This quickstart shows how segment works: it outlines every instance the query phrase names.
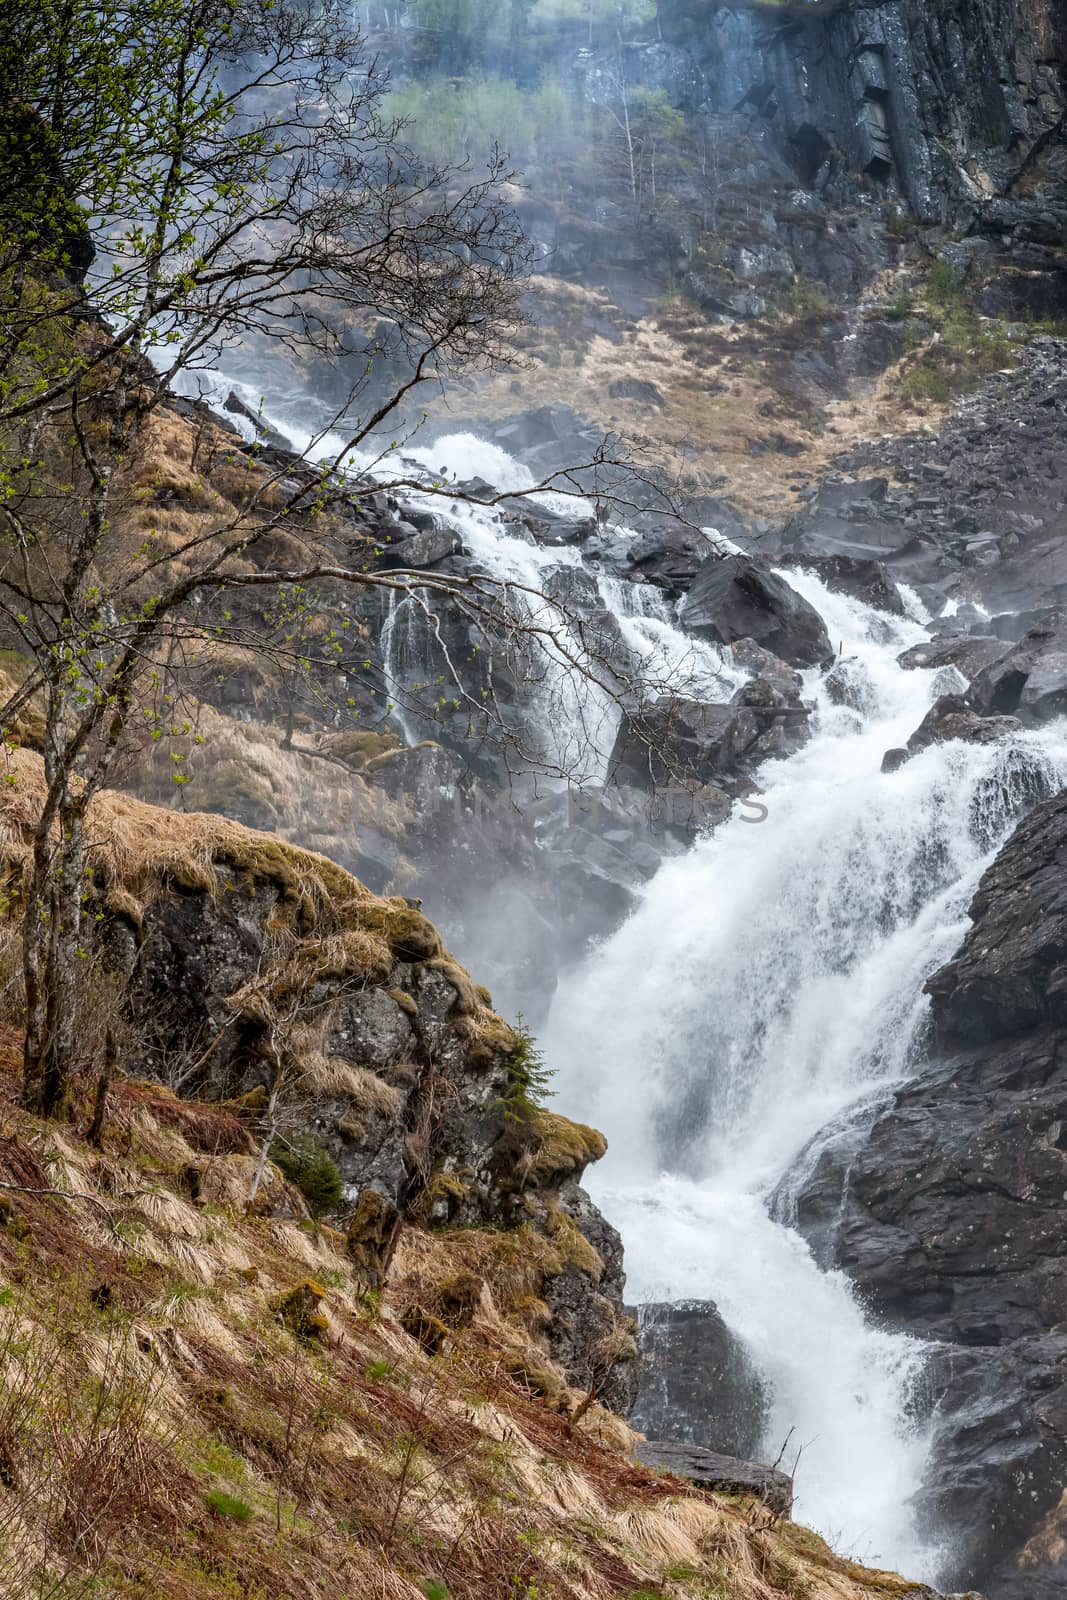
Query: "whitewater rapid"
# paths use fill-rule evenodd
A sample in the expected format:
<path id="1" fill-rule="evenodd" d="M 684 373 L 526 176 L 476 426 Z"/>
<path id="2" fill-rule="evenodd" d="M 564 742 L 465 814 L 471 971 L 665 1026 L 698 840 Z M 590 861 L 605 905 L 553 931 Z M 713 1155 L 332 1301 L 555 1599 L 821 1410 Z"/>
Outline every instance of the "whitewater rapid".
<path id="1" fill-rule="evenodd" d="M 993 745 L 936 744 L 890 775 L 880 772 L 884 751 L 904 744 L 938 695 L 964 687 L 957 672 L 903 671 L 895 657 L 927 636 L 921 604 L 905 590 L 907 617 L 888 616 L 829 590 L 811 573 L 782 574 L 820 611 L 836 646 L 850 704 L 836 704 L 818 672 L 806 674 L 805 697 L 814 708 L 810 743 L 759 773 L 764 821 L 751 806 L 658 871 L 629 921 L 559 986 L 543 1043 L 557 1075 L 559 1108 L 605 1130 L 610 1154 L 587 1178 L 591 1193 L 624 1236 L 630 1301 L 713 1300 L 762 1382 L 768 1401 L 762 1455 L 796 1465 L 796 1513 L 847 1554 L 936 1582 L 946 1534 L 919 1527 L 912 1502 L 927 1469 L 935 1423 L 922 1403 L 923 1345 L 874 1325 L 842 1272 L 822 1271 L 790 1222 L 791 1198 L 823 1148 L 861 1127 L 922 1059 L 929 1013 L 922 984 L 959 947 L 976 883 L 1033 793 L 1054 792 L 1067 780 L 1067 732 L 1062 724 Z M 588 566 L 576 547 L 544 547 L 495 510 L 405 490 L 404 497 L 455 530 L 476 561 L 560 634 L 561 650 L 546 645 L 523 712 L 545 759 L 581 782 L 601 779 L 620 716 L 614 697 L 575 677 L 567 662 L 582 646 L 565 611 L 535 597 L 569 569 L 582 568 L 627 648 L 643 691 L 727 702 L 746 677 L 725 652 L 686 636 L 662 594 Z M 379 480 L 422 470 L 429 480 L 483 478 L 505 492 L 532 488 L 529 469 L 473 434 L 456 434 L 392 459 L 353 462 Z M 383 666 L 398 695 L 393 720 L 409 744 L 433 731 L 405 706 L 405 687 L 425 671 L 424 643 L 412 602 L 395 597 L 383 619 Z M 293 407 L 275 402 L 261 414 L 317 459 L 333 458 L 342 441 L 302 430 Z M 218 374 L 203 396 L 217 406 L 231 386 L 256 411 L 255 392 Z M 580 499 L 540 496 L 547 510 L 577 519 L 592 512 Z M 707 1442 L 715 1446 L 713 1396 Z M 635 535 L 613 527 L 620 544 Z"/>
<path id="2" fill-rule="evenodd" d="M 606 1131 L 610 1154 L 589 1176 L 594 1197 L 624 1236 L 630 1301 L 713 1300 L 762 1381 L 768 1404 L 761 1454 L 796 1466 L 796 1512 L 846 1553 L 935 1582 L 950 1532 L 919 1527 L 913 1501 L 926 1473 L 936 1422 L 924 1400 L 924 1346 L 869 1321 L 845 1274 L 821 1270 L 790 1220 L 792 1195 L 826 1144 L 861 1126 L 921 1061 L 929 1014 L 923 983 L 959 947 L 976 883 L 1030 798 L 1060 788 L 1067 777 L 1067 731 L 1062 724 L 993 745 L 936 744 L 890 775 L 880 771 L 885 750 L 904 745 L 938 695 L 965 687 L 957 671 L 903 670 L 897 655 L 929 637 L 918 597 L 903 589 L 907 616 L 889 616 L 828 589 L 813 573 L 782 574 L 817 608 L 839 653 L 835 675 L 849 703 L 836 703 L 821 673 L 804 675 L 814 735 L 802 750 L 761 770 L 762 823 L 751 806 L 658 871 L 633 916 L 557 992 L 543 1043 L 558 1075 L 558 1106 Z M 596 593 L 634 655 L 645 690 L 727 702 L 746 677 L 724 652 L 688 637 L 659 592 L 594 570 Z M 584 565 L 576 548 L 543 547 L 492 511 L 456 503 L 447 513 L 468 551 L 495 576 L 533 592 L 551 586 L 555 573 Z M 615 702 L 567 681 L 566 662 L 528 708 L 575 773 L 598 780 L 619 719 Z M 427 469 L 486 479 L 503 490 L 527 490 L 533 481 L 523 464 L 470 434 L 457 434 L 413 455 Z M 589 515 L 584 503 L 555 499 L 556 514 Z"/>
<path id="3" fill-rule="evenodd" d="M 926 634 L 917 620 L 885 616 L 826 589 L 814 575 L 789 573 L 789 581 L 818 608 L 849 667 L 854 707 L 835 705 L 816 673 L 806 683 L 816 709 L 811 743 L 761 771 L 762 823 L 738 816 L 658 871 L 630 920 L 561 985 L 552 1008 L 545 1050 L 559 1073 L 561 1109 L 595 1123 L 609 1135 L 609 1157 L 589 1176 L 592 1195 L 624 1235 L 630 1301 L 713 1300 L 762 1379 L 770 1400 L 763 1455 L 803 1448 L 796 1476 L 796 1514 L 854 1555 L 934 1581 L 942 1555 L 939 1538 L 918 1527 L 911 1498 L 925 1476 L 933 1422 L 920 1411 L 923 1346 L 872 1324 L 842 1273 L 821 1271 L 800 1235 L 784 1224 L 791 1180 L 807 1169 L 821 1142 L 873 1107 L 911 1071 L 923 1049 L 928 1012 L 922 984 L 956 949 L 967 925 L 967 908 L 982 871 L 1011 829 L 1024 794 L 1058 789 L 1067 775 L 1067 742 L 1062 725 L 991 747 L 954 743 L 932 747 L 891 775 L 880 772 L 884 750 L 904 744 L 946 683 L 937 673 L 901 670 L 895 656 Z M 712 1396 L 708 1444 L 715 1444 Z"/>

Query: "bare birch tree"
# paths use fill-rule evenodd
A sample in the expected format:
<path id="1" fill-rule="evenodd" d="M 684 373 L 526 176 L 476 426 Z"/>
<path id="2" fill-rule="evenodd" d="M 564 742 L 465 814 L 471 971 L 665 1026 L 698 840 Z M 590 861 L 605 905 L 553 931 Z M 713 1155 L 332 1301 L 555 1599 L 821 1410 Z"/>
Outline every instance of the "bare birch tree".
<path id="1" fill-rule="evenodd" d="M 45 797 L 33 827 L 32 861 L 22 897 L 25 1000 L 24 1103 L 46 1116 L 63 1110 L 76 1057 L 78 964 L 85 959 L 89 804 L 130 749 L 171 729 L 190 652 L 251 640 L 218 599 L 241 591 L 277 596 L 325 583 L 404 594 L 441 640 L 453 703 L 482 731 L 495 714 L 492 686 L 471 694 L 439 628 L 445 602 L 488 638 L 521 638 L 616 695 L 619 677 L 598 646 L 532 594 L 479 574 L 385 573 L 340 557 L 330 533 L 369 487 L 353 475 L 352 459 L 398 417 L 421 385 L 508 358 L 527 246 L 499 191 L 506 165 L 496 156 L 483 176 L 418 162 L 382 110 L 384 81 L 334 0 L 313 7 L 252 0 L 0 0 L 0 258 L 0 635 L 34 665 L 0 711 L 0 727 L 10 727 L 32 702 L 42 708 Z M 293 481 L 293 463 L 247 471 L 239 493 L 180 535 L 163 538 L 130 513 L 143 498 L 152 433 L 178 382 L 215 363 L 233 342 L 330 370 L 341 392 L 330 427 L 322 427 Z M 454 487 L 388 475 L 385 486 L 456 496 Z M 343 664 L 346 644 L 331 631 L 318 650 L 322 666 Z M 566 473 L 550 480 L 577 493 L 589 480 Z"/>

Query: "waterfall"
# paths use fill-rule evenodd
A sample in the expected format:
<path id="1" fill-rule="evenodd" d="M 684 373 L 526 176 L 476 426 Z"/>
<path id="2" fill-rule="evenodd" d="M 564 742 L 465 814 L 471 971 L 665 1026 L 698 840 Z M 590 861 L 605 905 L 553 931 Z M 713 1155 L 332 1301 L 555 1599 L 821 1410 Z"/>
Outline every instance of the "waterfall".
<path id="1" fill-rule="evenodd" d="M 1067 771 L 1067 741 L 1062 724 L 997 745 L 935 745 L 889 776 L 879 770 L 884 750 L 904 743 L 932 702 L 936 674 L 899 669 L 895 655 L 924 635 L 916 619 L 886 616 L 827 590 L 812 574 L 791 573 L 788 580 L 819 609 L 847 661 L 848 705 L 835 704 L 815 673 L 806 687 L 816 704 L 813 738 L 800 752 L 762 769 L 764 822 L 738 816 L 658 872 L 630 920 L 563 983 L 553 1005 L 545 1047 L 560 1076 L 561 1108 L 594 1122 L 609 1135 L 609 1157 L 591 1176 L 595 1198 L 623 1232 L 631 1300 L 713 1299 L 766 1386 L 769 1408 L 763 1453 L 773 1458 L 787 1437 L 803 1451 L 797 1470 L 797 1514 L 858 1556 L 934 1579 L 939 1551 L 917 1526 L 909 1501 L 922 1478 L 931 1437 L 915 1405 L 924 1362 L 921 1344 L 870 1323 L 842 1273 L 820 1271 L 803 1239 L 785 1224 L 791 1173 L 846 1122 L 860 1119 L 913 1068 L 923 1047 L 927 1010 L 922 983 L 959 946 L 976 881 L 1026 801 L 1059 788 Z"/>
<path id="2" fill-rule="evenodd" d="M 959 947 L 977 880 L 1023 808 L 1067 779 L 1067 734 L 1062 723 L 991 745 L 934 745 L 888 776 L 880 771 L 884 750 L 904 744 L 937 695 L 959 686 L 958 674 L 901 670 L 896 655 L 926 636 L 921 602 L 904 588 L 906 616 L 891 617 L 828 590 L 812 573 L 783 574 L 821 613 L 840 654 L 834 695 L 816 672 L 806 675 L 814 736 L 796 755 L 764 765 L 760 777 L 764 818 L 747 808 L 685 854 L 664 862 L 629 921 L 559 987 L 543 1043 L 559 1075 L 559 1108 L 603 1127 L 611 1146 L 589 1187 L 623 1235 L 632 1301 L 714 1300 L 766 1396 L 763 1454 L 796 1456 L 796 1513 L 853 1556 L 935 1582 L 941 1560 L 938 1538 L 918 1526 L 911 1502 L 929 1460 L 932 1424 L 921 1408 L 924 1346 L 870 1321 L 843 1273 L 822 1270 L 789 1220 L 794 1192 L 828 1143 L 855 1138 L 880 1102 L 921 1063 L 929 1012 L 922 984 Z M 574 610 L 552 598 L 577 584 L 580 614 L 613 631 L 635 693 L 728 701 L 746 676 L 723 651 L 685 635 L 663 594 L 586 565 L 577 544 L 539 544 L 524 525 L 496 509 L 405 489 L 404 498 L 456 532 L 472 559 L 561 641 L 539 640 L 540 668 L 525 678 L 519 716 L 545 762 L 581 781 L 602 779 L 619 720 L 618 696 L 587 682 L 569 663 L 585 653 Z M 528 491 L 535 481 L 526 466 L 472 434 L 453 434 L 426 448 L 351 463 L 376 477 L 484 478 L 503 491 Z M 393 717 L 409 744 L 423 732 L 402 691 L 426 669 L 413 606 L 394 598 L 382 620 L 383 669 L 399 701 Z M 263 417 L 304 447 L 311 437 L 292 406 L 273 398 Z M 255 411 L 255 391 L 217 372 L 197 386 L 216 405 L 231 388 Z M 533 496 L 555 518 L 587 518 L 593 508 L 569 496 Z M 340 447 L 332 435 L 310 443 L 320 460 Z M 622 545 L 635 535 L 619 526 L 610 531 Z"/>
<path id="3" fill-rule="evenodd" d="M 522 664 L 522 745 L 536 754 L 549 773 L 565 774 L 576 784 L 603 782 L 617 730 L 621 701 L 671 695 L 726 702 L 747 677 L 725 651 L 685 635 L 660 590 L 589 570 L 577 545 L 539 544 L 524 524 L 491 507 L 405 490 L 405 502 L 433 515 L 437 522 L 455 532 L 479 567 L 508 591 L 511 609 L 539 632 Z M 444 436 L 431 446 L 406 449 L 402 462 L 441 483 L 479 478 L 503 492 L 529 492 L 536 481 L 529 469 L 502 449 L 468 432 Z M 411 604 L 392 605 L 381 638 L 387 675 L 395 691 L 427 674 L 427 655 L 420 656 Z M 541 509 L 566 522 L 592 518 L 594 506 L 580 497 L 544 490 L 526 501 L 533 517 Z M 406 740 L 414 743 L 418 720 L 398 710 L 393 716 Z M 598 659 L 594 682 L 575 666 L 589 657 L 591 644 Z M 636 537 L 631 529 L 608 525 L 620 548 Z M 568 592 L 568 579 L 576 588 L 573 600 Z M 434 732 L 428 723 L 421 736 Z M 623 675 L 613 682 L 613 668 Z"/>

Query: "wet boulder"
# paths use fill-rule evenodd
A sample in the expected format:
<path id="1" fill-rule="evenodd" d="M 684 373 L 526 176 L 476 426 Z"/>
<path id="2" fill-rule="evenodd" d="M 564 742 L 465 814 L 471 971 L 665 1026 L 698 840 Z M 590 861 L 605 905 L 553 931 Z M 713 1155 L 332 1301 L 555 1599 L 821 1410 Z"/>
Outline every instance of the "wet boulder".
<path id="1" fill-rule="evenodd" d="M 950 694 L 941 696 L 934 704 L 907 742 L 908 751 L 914 756 L 934 744 L 958 739 L 973 743 L 992 743 L 1008 735 L 1022 731 L 1023 725 L 1017 718 L 1006 716 L 981 716 L 964 696 Z"/>
<path id="2" fill-rule="evenodd" d="M 795 669 L 749 637 L 733 642 L 729 648 L 729 656 L 735 667 L 769 683 L 783 696 L 785 701 L 798 704 L 802 688 L 802 678 Z"/>
<path id="3" fill-rule="evenodd" d="M 942 1033 L 976 1041 L 1008 1035 L 1044 1022 L 1067 1025 L 1067 799 L 1061 794 L 1034 809 L 984 876 L 970 908 L 972 926 L 957 956 L 930 979 L 927 986 Z"/>
<path id="4" fill-rule="evenodd" d="M 728 646 L 736 640 L 751 639 L 786 662 L 797 667 L 830 666 L 835 654 L 824 624 L 817 611 L 780 576 L 744 555 L 713 556 L 701 565 L 681 609 L 681 621 L 690 632 Z"/>
<path id="5" fill-rule="evenodd" d="M 1005 655 L 1005 641 L 992 636 L 976 636 L 965 633 L 955 632 L 938 636 L 910 647 L 897 656 L 898 664 L 906 670 L 921 669 L 937 669 L 947 666 L 955 666 L 968 681 L 986 667 Z"/>
<path id="6" fill-rule="evenodd" d="M 626 551 L 627 563 L 623 570 L 625 576 L 650 583 L 676 597 L 686 592 L 701 566 L 715 550 L 714 540 L 702 531 L 676 519 L 658 519 L 655 524 L 639 534 Z"/>
<path id="7" fill-rule="evenodd" d="M 1067 713 L 1067 614 L 1058 610 L 1050 613 L 1027 632 L 1017 645 L 981 671 L 970 686 L 969 699 L 982 713 L 1015 715 L 1028 725 L 1041 724 Z"/>
<path id="8" fill-rule="evenodd" d="M 624 715 L 609 762 L 609 780 L 614 784 L 631 785 L 639 789 L 663 788 L 677 784 L 713 782 L 726 763 L 725 748 L 729 729 L 735 714 L 731 706 L 663 696 L 650 705 Z"/>
<path id="9" fill-rule="evenodd" d="M 809 736 L 809 708 L 801 705 L 796 697 L 786 693 L 771 679 L 760 676 L 749 681 L 738 690 L 730 702 L 737 710 L 728 728 L 722 756 L 727 768 L 740 772 L 750 771 L 763 760 L 792 753 L 803 745 Z"/>
<path id="10" fill-rule="evenodd" d="M 827 695 L 833 704 L 849 708 L 864 716 L 874 708 L 875 691 L 872 679 L 862 659 L 856 656 L 840 658 L 826 675 L 823 681 Z"/>
<path id="11" fill-rule="evenodd" d="M 671 1304 L 650 1304 L 637 1307 L 638 1338 L 641 1360 L 638 1391 L 631 1416 L 632 1425 L 652 1438 L 716 1449 L 731 1457 L 750 1458 L 759 1448 L 768 1401 L 760 1377 L 712 1302 L 687 1300 Z"/>
<path id="12" fill-rule="evenodd" d="M 763 760 L 790 753 L 808 738 L 808 709 L 789 701 L 769 680 L 758 678 L 743 686 L 729 705 L 664 697 L 623 717 L 609 763 L 609 781 L 645 789 L 699 786 L 722 786 L 748 774 Z"/>
<path id="13" fill-rule="evenodd" d="M 384 551 L 378 564 L 385 571 L 418 570 L 433 567 L 449 558 L 463 553 L 462 541 L 453 530 L 428 528 L 390 546 Z"/>

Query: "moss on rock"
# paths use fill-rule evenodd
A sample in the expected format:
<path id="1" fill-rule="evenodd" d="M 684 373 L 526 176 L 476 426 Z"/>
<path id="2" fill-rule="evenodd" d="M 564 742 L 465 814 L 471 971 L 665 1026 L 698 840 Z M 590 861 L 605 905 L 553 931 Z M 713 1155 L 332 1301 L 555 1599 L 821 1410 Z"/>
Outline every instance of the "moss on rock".
<path id="1" fill-rule="evenodd" d="M 459 1016 L 476 1016 L 481 1010 L 483 1004 L 478 994 L 477 989 L 466 969 L 449 956 L 445 955 L 430 959 L 426 964 L 428 969 L 437 972 L 446 980 L 456 993 L 456 999 L 452 1014 Z"/>
<path id="2" fill-rule="evenodd" d="M 398 897 L 387 899 L 367 899 L 357 907 L 358 924 L 365 932 L 382 935 L 398 960 L 416 963 L 432 960 L 442 954 L 441 939 L 434 925 L 420 912 Z"/>
<path id="3" fill-rule="evenodd" d="M 589 1164 L 601 1159 L 607 1150 L 607 1139 L 598 1130 L 537 1107 L 530 1116 L 514 1126 L 513 1139 L 520 1149 L 516 1169 L 524 1187 L 555 1188 L 569 1178 L 579 1178 Z"/>
<path id="4" fill-rule="evenodd" d="M 375 1189 L 367 1188 L 362 1191 L 346 1232 L 345 1247 L 347 1256 L 369 1289 L 383 1288 L 399 1235 L 401 1223 L 398 1209 Z"/>
<path id="5" fill-rule="evenodd" d="M 419 1344 L 428 1356 L 434 1356 L 438 1354 L 449 1334 L 450 1330 L 442 1321 L 420 1305 L 416 1304 L 405 1309 L 400 1316 L 401 1325 L 405 1332 Z"/>
<path id="6" fill-rule="evenodd" d="M 403 989 L 394 987 L 387 991 L 389 996 L 408 1016 L 413 1017 L 418 1014 L 418 1006 L 413 996 Z"/>
<path id="7" fill-rule="evenodd" d="M 306 1340 L 320 1337 L 329 1328 L 329 1319 L 321 1309 L 327 1291 L 316 1281 L 310 1278 L 302 1281 L 276 1299 L 274 1305 L 282 1320 L 297 1337 Z"/>
<path id="8" fill-rule="evenodd" d="M 362 770 L 374 759 L 400 748 L 400 742 L 394 734 L 364 730 L 350 730 L 334 735 L 329 741 L 328 746 L 330 753 L 345 762 L 355 770 Z"/>

